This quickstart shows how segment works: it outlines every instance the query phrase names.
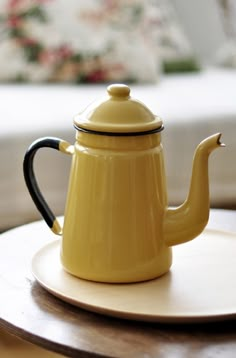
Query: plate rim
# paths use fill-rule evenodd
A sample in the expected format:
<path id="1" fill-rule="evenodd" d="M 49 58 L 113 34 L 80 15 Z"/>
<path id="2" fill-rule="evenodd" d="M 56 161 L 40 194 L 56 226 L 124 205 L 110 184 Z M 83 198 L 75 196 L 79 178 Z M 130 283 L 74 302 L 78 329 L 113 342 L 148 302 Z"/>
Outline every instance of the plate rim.
<path id="1" fill-rule="evenodd" d="M 182 313 L 169 315 L 163 314 L 154 315 L 145 313 L 137 313 L 124 311 L 118 308 L 114 309 L 98 306 L 92 303 L 87 303 L 82 301 L 77 298 L 73 297 L 69 294 L 64 293 L 57 289 L 50 286 L 41 279 L 34 268 L 38 259 L 42 254 L 45 251 L 58 247 L 62 238 L 54 238 L 45 244 L 35 252 L 31 260 L 31 272 L 37 283 L 48 292 L 59 299 L 67 303 L 85 310 L 107 316 L 129 320 L 163 323 L 171 324 L 198 323 L 221 321 L 235 319 L 236 317 L 236 303 L 235 306 L 235 313 L 230 308 L 229 312 L 219 313 L 199 314 L 195 313 L 191 314 Z M 229 238 L 236 238 L 236 233 L 231 231 L 206 228 L 201 235 L 204 233 L 221 234 L 229 236 Z M 89 284 L 110 286 L 109 285 L 128 285 L 130 284 L 111 283 L 103 283 L 87 281 Z M 64 271 L 64 273 L 74 280 L 86 281 L 86 280 L 78 278 Z M 158 278 L 150 281 L 158 280 Z M 143 284 L 141 283 L 133 283 L 136 284 Z"/>

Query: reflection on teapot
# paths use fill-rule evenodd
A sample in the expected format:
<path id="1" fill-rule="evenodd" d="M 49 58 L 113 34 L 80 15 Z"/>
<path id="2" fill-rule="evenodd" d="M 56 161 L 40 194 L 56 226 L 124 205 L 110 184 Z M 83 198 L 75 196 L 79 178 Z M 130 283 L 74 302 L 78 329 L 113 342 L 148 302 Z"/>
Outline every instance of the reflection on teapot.
<path id="1" fill-rule="evenodd" d="M 190 189 L 186 200 L 182 205 L 174 209 L 167 207 L 166 181 L 161 136 L 163 125 L 161 119 L 153 114 L 144 104 L 130 97 L 130 90 L 127 85 L 109 85 L 107 96 L 89 106 L 73 120 L 76 131 L 76 143 L 72 145 L 65 141 L 54 137 L 41 138 L 32 143 L 25 155 L 24 162 L 24 173 L 26 184 L 34 202 L 45 220 L 54 233 L 62 235 L 61 250 L 61 261 L 65 270 L 78 277 L 101 282 L 135 282 L 155 278 L 167 272 L 172 264 L 171 246 L 189 241 L 201 233 L 208 222 L 209 208 L 208 157 L 214 149 L 224 145 L 220 142 L 221 134 L 215 134 L 201 142 L 195 151 Z M 71 170 L 64 219 L 63 229 L 46 203 L 37 184 L 33 168 L 33 161 L 36 151 L 43 147 L 50 147 L 72 156 Z"/>

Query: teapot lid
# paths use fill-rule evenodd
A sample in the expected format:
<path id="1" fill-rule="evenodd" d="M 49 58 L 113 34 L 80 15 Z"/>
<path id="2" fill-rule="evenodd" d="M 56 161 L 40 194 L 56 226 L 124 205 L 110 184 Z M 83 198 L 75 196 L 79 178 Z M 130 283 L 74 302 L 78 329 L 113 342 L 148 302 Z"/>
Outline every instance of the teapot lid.
<path id="1" fill-rule="evenodd" d="M 127 85 L 121 84 L 114 84 L 107 87 L 107 95 L 106 97 L 92 103 L 82 112 L 77 115 L 74 119 L 74 125 L 76 129 L 87 132 L 95 132 L 98 134 L 117 135 L 144 134 L 161 131 L 163 129 L 162 120 L 151 112 L 143 103 L 130 97 L 130 89 Z"/>

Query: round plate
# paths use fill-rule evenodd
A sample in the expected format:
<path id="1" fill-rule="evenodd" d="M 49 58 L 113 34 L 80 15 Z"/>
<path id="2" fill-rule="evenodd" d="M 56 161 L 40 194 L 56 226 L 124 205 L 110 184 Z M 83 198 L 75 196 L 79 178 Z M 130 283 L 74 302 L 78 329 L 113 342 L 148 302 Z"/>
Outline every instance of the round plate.
<path id="1" fill-rule="evenodd" d="M 210 230 L 205 230 L 199 237 L 188 243 L 173 247 L 173 263 L 170 272 L 157 279 L 140 283 L 126 284 L 108 284 L 92 282 L 76 278 L 63 270 L 60 261 L 60 241 L 56 240 L 46 245 L 35 254 L 32 261 L 32 272 L 39 284 L 54 295 L 65 301 L 82 308 L 95 312 L 117 317 L 136 320 L 151 321 L 171 323 L 200 322 L 236 318 L 236 234 Z"/>

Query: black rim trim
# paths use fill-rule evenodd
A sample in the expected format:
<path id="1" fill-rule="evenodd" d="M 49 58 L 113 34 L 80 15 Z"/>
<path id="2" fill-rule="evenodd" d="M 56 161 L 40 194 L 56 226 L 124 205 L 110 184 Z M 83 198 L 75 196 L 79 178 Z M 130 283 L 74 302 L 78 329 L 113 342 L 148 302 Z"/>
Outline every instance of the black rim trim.
<path id="1" fill-rule="evenodd" d="M 136 136 L 147 135 L 156 133 L 161 132 L 164 128 L 163 124 L 162 126 L 148 131 L 136 132 L 106 132 L 87 129 L 80 127 L 75 124 L 74 125 L 75 129 L 82 132 L 87 133 L 99 135 L 110 136 L 126 136 L 124 137 L 131 136 Z"/>

